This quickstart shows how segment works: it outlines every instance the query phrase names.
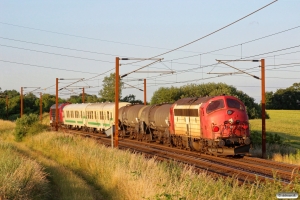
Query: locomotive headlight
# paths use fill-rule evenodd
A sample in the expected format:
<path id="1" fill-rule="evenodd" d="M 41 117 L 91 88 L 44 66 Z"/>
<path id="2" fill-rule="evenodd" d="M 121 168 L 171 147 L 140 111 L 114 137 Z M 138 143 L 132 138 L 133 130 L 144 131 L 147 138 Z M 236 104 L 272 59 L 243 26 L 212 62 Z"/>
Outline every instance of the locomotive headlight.
<path id="1" fill-rule="evenodd" d="M 227 114 L 230 115 L 234 113 L 234 111 L 232 110 L 227 110 Z"/>

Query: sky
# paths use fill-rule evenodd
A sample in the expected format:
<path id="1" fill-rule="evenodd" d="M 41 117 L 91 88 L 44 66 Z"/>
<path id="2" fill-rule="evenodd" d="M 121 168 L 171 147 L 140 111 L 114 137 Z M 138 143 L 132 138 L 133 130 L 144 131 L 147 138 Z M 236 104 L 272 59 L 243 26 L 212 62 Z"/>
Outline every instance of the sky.
<path id="1" fill-rule="evenodd" d="M 252 77 L 261 77 L 260 63 L 250 61 L 265 59 L 265 74 L 266 90 L 275 92 L 279 89 L 284 89 L 299 81 L 300 51 L 300 0 L 278 0 L 272 4 L 273 0 L 241 0 L 164 0 L 115 0 L 73 1 L 69 0 L 61 1 L 40 1 L 0 0 L 0 89 L 5 90 L 16 90 L 20 92 L 21 87 L 25 87 L 24 93 L 34 90 L 37 96 L 38 92 L 55 94 L 55 78 L 64 78 L 59 83 L 59 89 L 71 85 L 60 92 L 59 96 L 63 98 L 82 93 L 80 88 L 85 87 L 85 93 L 97 95 L 102 86 L 103 77 L 115 72 L 115 63 L 116 57 L 132 59 L 120 61 L 120 75 L 130 74 L 123 78 L 124 86 L 122 93 L 122 97 L 133 93 L 137 99 L 144 100 L 143 92 L 137 89 L 143 89 L 143 78 L 147 83 L 147 101 L 149 102 L 154 92 L 161 87 L 178 87 L 189 84 L 218 83 L 225 83 L 234 87 L 253 97 L 258 104 L 261 99 L 261 81 Z M 163 59 L 153 64 L 154 60 L 140 60 L 154 57 Z M 230 67 L 215 60 L 232 60 L 226 62 Z M 132 72 L 140 68 L 139 72 Z M 84 80 L 72 84 L 80 79 Z"/>

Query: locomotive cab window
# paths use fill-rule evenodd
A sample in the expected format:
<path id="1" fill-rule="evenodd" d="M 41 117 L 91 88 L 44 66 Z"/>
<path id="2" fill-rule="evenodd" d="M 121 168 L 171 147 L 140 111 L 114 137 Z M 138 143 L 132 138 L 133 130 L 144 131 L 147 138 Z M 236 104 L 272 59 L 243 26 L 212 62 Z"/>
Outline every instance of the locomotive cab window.
<path id="1" fill-rule="evenodd" d="M 208 114 L 214 111 L 219 109 L 224 108 L 224 103 L 223 99 L 218 99 L 220 100 L 211 101 L 207 107 L 206 109 L 206 113 Z"/>
<path id="2" fill-rule="evenodd" d="M 226 99 L 227 106 L 231 108 L 235 108 L 241 110 L 245 110 L 244 106 L 238 101 L 234 99 Z"/>

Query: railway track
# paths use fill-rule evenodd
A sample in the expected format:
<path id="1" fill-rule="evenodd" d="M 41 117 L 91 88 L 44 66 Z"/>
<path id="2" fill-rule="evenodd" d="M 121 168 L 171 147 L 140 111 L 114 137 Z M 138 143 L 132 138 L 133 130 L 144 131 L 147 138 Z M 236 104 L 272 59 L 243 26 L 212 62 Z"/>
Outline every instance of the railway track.
<path id="1" fill-rule="evenodd" d="M 288 164 L 258 158 L 248 157 L 238 158 L 218 157 L 210 155 L 196 153 L 196 152 L 173 148 L 153 143 L 140 142 L 130 139 L 124 138 L 119 140 L 119 148 L 132 150 L 132 151 L 141 153 L 147 157 L 154 157 L 158 160 L 166 160 L 168 161 L 173 160 L 193 166 L 197 172 L 205 172 L 216 178 L 236 177 L 242 185 L 244 183 L 251 183 L 271 181 L 279 181 L 284 185 L 290 184 L 290 187 L 294 187 L 292 185 L 293 180 L 300 179 L 300 166 Z M 111 146 L 111 139 L 102 134 L 91 133 L 69 130 L 64 130 L 64 132 L 71 133 L 85 137 L 88 137 L 96 139 L 101 143 L 107 146 Z"/>

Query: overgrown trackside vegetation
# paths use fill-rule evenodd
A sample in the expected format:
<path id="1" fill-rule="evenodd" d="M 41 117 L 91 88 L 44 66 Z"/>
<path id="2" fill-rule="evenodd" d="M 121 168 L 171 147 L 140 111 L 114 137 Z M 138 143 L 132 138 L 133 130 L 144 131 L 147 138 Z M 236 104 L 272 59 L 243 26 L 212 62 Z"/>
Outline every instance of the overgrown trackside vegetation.
<path id="1" fill-rule="evenodd" d="M 268 199 L 275 196 L 278 191 L 284 190 L 279 182 L 265 185 L 238 186 L 236 180 L 214 180 L 209 176 L 204 173 L 198 175 L 193 172 L 192 167 L 183 167 L 175 163 L 158 163 L 153 159 L 147 160 L 142 156 L 128 152 L 110 149 L 96 143 L 96 141 L 66 134 L 58 134 L 54 132 L 46 132 L 26 140 L 26 144 L 36 151 L 38 151 L 64 165 L 68 168 L 73 170 L 100 189 L 105 198 L 110 199 L 193 199 L 236 199 L 238 194 L 238 199 Z M 296 183 L 296 190 L 299 191 L 300 187 Z"/>
<path id="2" fill-rule="evenodd" d="M 47 199 L 50 191 L 48 182 L 46 178 L 46 175 L 42 167 L 38 163 L 34 161 L 21 156 L 11 144 L 1 141 L 0 142 L 0 199 Z"/>
<path id="3" fill-rule="evenodd" d="M 0 133 L 4 133 L 3 132 L 11 130 L 15 128 L 15 123 L 11 122 L 12 121 L 8 121 L 2 120 L 0 118 Z"/>
<path id="4" fill-rule="evenodd" d="M 28 115 L 23 115 L 22 118 L 18 118 L 16 121 L 15 133 L 15 137 L 16 141 L 20 141 L 27 135 L 33 135 L 41 132 L 47 129 L 48 127 L 47 125 L 39 123 L 39 119 L 38 115 L 34 114 L 30 114 Z"/>

